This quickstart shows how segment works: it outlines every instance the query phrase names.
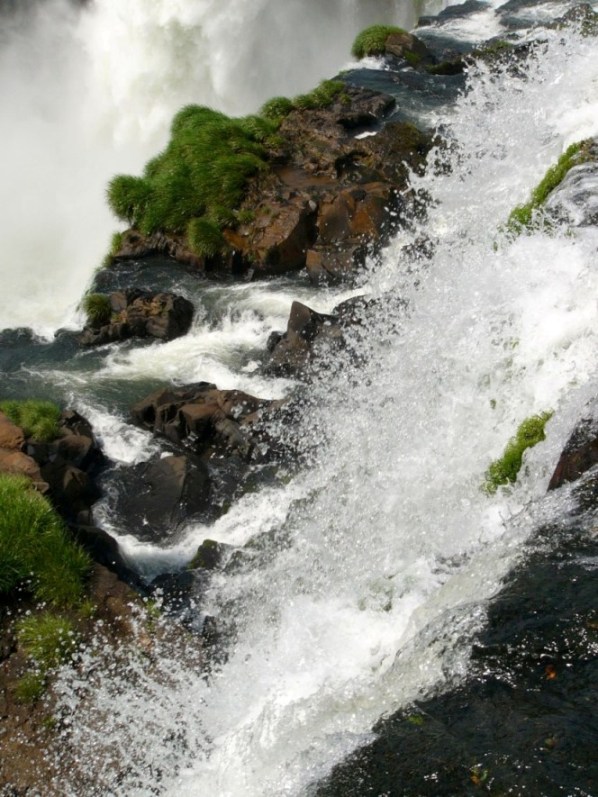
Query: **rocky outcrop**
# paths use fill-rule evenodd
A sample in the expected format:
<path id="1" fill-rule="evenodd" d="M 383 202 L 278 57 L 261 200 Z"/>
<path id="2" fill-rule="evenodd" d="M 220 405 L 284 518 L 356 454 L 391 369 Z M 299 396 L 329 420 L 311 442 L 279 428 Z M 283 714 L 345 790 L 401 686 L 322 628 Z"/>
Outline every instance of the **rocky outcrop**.
<path id="1" fill-rule="evenodd" d="M 394 106 L 394 99 L 385 94 L 347 84 L 326 108 L 294 108 L 282 122 L 274 144 L 269 145 L 267 169 L 249 180 L 244 201 L 238 211 L 239 225 L 221 230 L 228 250 L 209 257 L 200 257 L 191 252 L 183 236 L 154 235 L 145 237 L 137 229 L 126 232 L 114 256 L 116 260 L 161 253 L 192 266 L 211 276 L 254 278 L 300 270 L 307 266 L 312 282 L 317 283 L 350 279 L 369 253 L 376 252 L 400 222 L 406 203 L 410 202 L 407 190 L 409 170 L 421 168 L 432 143 L 431 137 L 409 124 L 397 122 L 382 123 Z M 401 43 L 393 40 L 392 46 L 400 49 Z"/>
<path id="2" fill-rule="evenodd" d="M 78 340 L 83 346 L 101 345 L 125 340 L 134 337 L 142 338 L 151 337 L 166 341 L 185 335 L 191 326 L 194 308 L 191 302 L 180 296 L 170 293 L 148 293 L 136 289 L 132 290 L 113 292 L 109 297 L 111 316 L 108 323 L 92 323 L 84 329 Z"/>
<path id="3" fill-rule="evenodd" d="M 215 385 L 203 382 L 178 388 L 159 389 L 133 406 L 132 417 L 136 423 L 173 443 L 201 456 L 204 460 L 235 455 L 244 460 L 249 460 L 257 441 L 252 437 L 252 427 L 265 409 L 276 406 L 276 402 L 257 398 L 238 390 L 219 390 Z"/>

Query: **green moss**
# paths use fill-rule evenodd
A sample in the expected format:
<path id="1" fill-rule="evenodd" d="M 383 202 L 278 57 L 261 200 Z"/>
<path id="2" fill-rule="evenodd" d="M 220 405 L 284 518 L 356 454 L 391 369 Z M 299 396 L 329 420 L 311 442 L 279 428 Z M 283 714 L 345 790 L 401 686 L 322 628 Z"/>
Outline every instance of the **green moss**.
<path id="1" fill-rule="evenodd" d="M 10 400 L 0 402 L 0 411 L 7 415 L 12 422 L 22 428 L 26 437 L 31 437 L 42 442 L 49 442 L 55 439 L 59 433 L 59 423 L 61 416 L 61 410 L 57 405 L 49 401 L 31 399 L 27 400 Z"/>
<path id="2" fill-rule="evenodd" d="M 78 602 L 83 592 L 83 585 L 90 566 L 90 560 L 87 554 L 69 538 L 62 521 L 46 499 L 31 488 L 28 478 L 11 474 L 0 474 L 0 593 L 8 593 L 21 583 L 29 582 L 34 595 L 40 600 L 56 606 L 72 606 Z"/>
<path id="3" fill-rule="evenodd" d="M 499 486 L 515 482 L 521 467 L 524 451 L 545 439 L 545 425 L 552 415 L 552 412 L 545 412 L 526 419 L 518 428 L 514 437 L 509 441 L 501 458 L 491 463 L 486 473 L 485 491 L 491 494 L 495 493 Z"/>
<path id="4" fill-rule="evenodd" d="M 86 295 L 83 299 L 82 306 L 87 318 L 87 324 L 92 327 L 100 327 L 110 322 L 112 314 L 110 299 L 106 294 L 93 293 Z"/>
<path id="5" fill-rule="evenodd" d="M 523 205 L 516 206 L 510 214 L 507 227 L 511 232 L 518 233 L 524 229 L 529 228 L 533 225 L 535 212 L 542 206 L 550 194 L 562 181 L 571 168 L 590 159 L 589 148 L 591 140 L 585 140 L 571 145 L 561 156 L 555 165 L 548 170 L 542 180 L 533 191 L 529 202 Z"/>
<path id="6" fill-rule="evenodd" d="M 353 56 L 360 59 L 367 56 L 380 55 L 384 54 L 386 41 L 389 35 L 396 33 L 403 34 L 407 32 L 403 29 L 395 26 L 378 25 L 374 25 L 362 30 L 355 39 L 352 46 L 351 52 Z"/>

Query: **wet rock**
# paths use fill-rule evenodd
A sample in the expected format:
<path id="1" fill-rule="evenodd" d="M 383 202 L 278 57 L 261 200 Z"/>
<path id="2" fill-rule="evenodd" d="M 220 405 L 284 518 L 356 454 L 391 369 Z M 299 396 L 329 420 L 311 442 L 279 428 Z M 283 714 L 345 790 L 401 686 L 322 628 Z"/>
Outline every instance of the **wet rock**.
<path id="1" fill-rule="evenodd" d="M 136 423 L 179 446 L 183 446 L 206 459 L 229 456 L 235 454 L 246 460 L 251 456 L 254 445 L 251 435 L 251 427 L 262 411 L 271 406 L 273 402 L 257 398 L 238 390 L 218 390 L 215 385 L 207 383 L 197 383 L 185 387 L 159 389 L 133 406 L 132 417 Z"/>
<path id="2" fill-rule="evenodd" d="M 180 296 L 170 293 L 147 293 L 137 290 L 113 292 L 110 296 L 112 315 L 110 323 L 96 327 L 88 326 L 78 338 L 82 346 L 102 345 L 135 337 L 151 337 L 163 340 L 171 340 L 187 333 L 191 325 L 194 309 L 192 303 Z"/>
<path id="3" fill-rule="evenodd" d="M 210 539 L 205 539 L 198 548 L 197 551 L 190 564 L 191 569 L 199 568 L 207 570 L 213 570 L 220 566 L 227 551 L 230 550 L 230 546 L 218 542 Z"/>
<path id="4" fill-rule="evenodd" d="M 122 557 L 117 541 L 106 531 L 96 526 L 80 525 L 70 525 L 70 531 L 75 541 L 90 555 L 94 562 L 106 568 L 115 574 L 121 581 L 138 589 L 141 585 L 139 577 L 131 570 Z"/>
<path id="5" fill-rule="evenodd" d="M 139 539 L 159 543 L 175 535 L 184 524 L 192 520 L 207 519 L 209 515 L 211 484 L 206 465 L 196 458 L 184 455 L 168 455 L 126 468 L 121 469 L 118 481 L 118 493 L 114 507 L 122 527 Z"/>
<path id="6" fill-rule="evenodd" d="M 594 415 L 581 420 L 574 430 L 562 453 L 549 483 L 548 490 L 556 489 L 567 482 L 573 482 L 598 462 L 598 416 Z"/>

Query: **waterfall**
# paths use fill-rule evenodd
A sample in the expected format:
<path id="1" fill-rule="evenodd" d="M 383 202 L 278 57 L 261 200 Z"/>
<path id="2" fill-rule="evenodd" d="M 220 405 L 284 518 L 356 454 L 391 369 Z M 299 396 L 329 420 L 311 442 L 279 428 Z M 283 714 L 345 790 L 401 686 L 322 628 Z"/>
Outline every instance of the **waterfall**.
<path id="1" fill-rule="evenodd" d="M 185 103 L 207 104 L 234 115 L 255 111 L 269 96 L 307 91 L 320 80 L 336 73 L 349 59 L 351 40 L 362 27 L 381 20 L 409 26 L 415 23 L 417 3 L 388 0 L 290 0 L 282 4 L 272 0 L 203 0 L 134 0 L 124 4 L 114 0 L 95 0 L 82 6 L 63 0 L 28 3 L 21 12 L 3 16 L 0 37 L 0 89 L 5 100 L 0 111 L 0 139 L 3 155 L 3 172 L 0 184 L 3 295 L 8 298 L 1 311 L 0 328 L 27 326 L 48 337 L 60 326 L 76 324 L 78 301 L 109 247 L 110 236 L 118 226 L 106 207 L 104 195 L 107 182 L 115 173 L 136 171 L 164 145 L 172 115 Z"/>
<path id="2" fill-rule="evenodd" d="M 388 303 L 358 341 L 359 362 L 332 367 L 313 387 L 298 435 L 310 453 L 303 471 L 286 487 L 248 496 L 210 530 L 210 536 L 238 546 L 253 537 L 251 552 L 235 569 L 216 575 L 201 606 L 231 635 L 226 659 L 206 675 L 165 650 L 150 674 L 135 656 L 117 676 L 95 668 L 87 683 L 78 674 L 92 664 L 84 656 L 77 672 L 64 672 L 62 683 L 63 740 L 84 763 L 85 795 L 216 795 L 220 797 L 286 797 L 309 794 L 313 783 L 369 736 L 376 719 L 466 671 L 472 634 L 484 621 L 485 608 L 537 523 L 566 508 L 566 496 L 544 497 L 553 466 L 596 376 L 596 229 L 529 233 L 512 240 L 502 229 L 512 205 L 526 200 L 529 192 L 569 142 L 598 132 L 595 97 L 598 74 L 594 41 L 560 30 L 550 34 L 527 65 L 525 79 L 505 69 L 498 77 L 481 67 L 475 71 L 442 133 L 452 146 L 433 153 L 426 176 L 413 178 L 415 189 L 428 195 L 429 218 L 398 236 L 368 275 L 364 290 Z M 486 468 L 526 416 L 552 409 L 546 440 L 528 453 L 518 485 L 489 497 L 481 488 Z M 435 246 L 432 260 L 406 260 L 403 251 L 425 234 Z M 189 549 L 206 537 L 205 528 L 188 528 Z M 126 751 L 127 769 L 114 767 L 114 748 Z M 64 782 L 62 793 L 79 795 L 77 780 Z"/>

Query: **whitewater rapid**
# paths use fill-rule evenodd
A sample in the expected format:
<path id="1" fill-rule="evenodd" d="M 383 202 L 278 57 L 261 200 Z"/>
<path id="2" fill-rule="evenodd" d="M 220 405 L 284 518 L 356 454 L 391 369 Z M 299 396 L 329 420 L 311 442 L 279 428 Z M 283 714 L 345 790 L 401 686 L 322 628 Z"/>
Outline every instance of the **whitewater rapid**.
<path id="1" fill-rule="evenodd" d="M 427 193 L 428 218 L 397 236 L 378 267 L 372 265 L 364 290 L 388 302 L 359 342 L 360 365 L 340 361 L 315 384 L 298 433 L 310 455 L 303 471 L 287 486 L 247 496 L 212 528 L 189 527 L 171 557 L 180 560 L 207 536 L 238 546 L 254 541 L 235 568 L 216 574 L 200 606 L 230 635 L 227 658 L 207 676 L 165 653 L 157 677 L 141 672 L 137 657 L 117 678 L 95 673 L 92 690 L 71 672 L 62 681 L 63 740 L 76 750 L 91 781 L 86 794 L 245 797 L 294 797 L 313 793 L 314 784 L 351 750 L 369 739 L 375 719 L 466 673 L 472 635 L 484 621 L 486 606 L 537 524 L 567 509 L 567 493 L 544 494 L 557 457 L 595 384 L 598 362 L 596 229 L 569 227 L 509 237 L 503 227 L 513 205 L 522 201 L 570 141 L 598 134 L 596 42 L 569 31 L 545 32 L 546 41 L 527 64 L 525 79 L 506 70 L 498 77 L 483 67 L 472 71 L 467 88 L 442 132 L 453 147 L 433 153 L 427 175 L 413 178 L 415 189 Z M 489 497 L 481 488 L 488 463 L 498 456 L 524 417 L 552 409 L 545 440 L 528 453 L 517 485 Z M 405 261 L 403 246 L 428 237 L 434 246 L 433 258 Z M 115 771 L 109 752 L 115 744 L 127 753 L 128 770 Z M 61 783 L 67 794 L 79 794 L 76 784 Z"/>

